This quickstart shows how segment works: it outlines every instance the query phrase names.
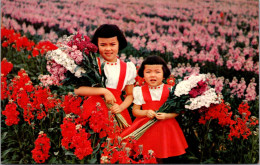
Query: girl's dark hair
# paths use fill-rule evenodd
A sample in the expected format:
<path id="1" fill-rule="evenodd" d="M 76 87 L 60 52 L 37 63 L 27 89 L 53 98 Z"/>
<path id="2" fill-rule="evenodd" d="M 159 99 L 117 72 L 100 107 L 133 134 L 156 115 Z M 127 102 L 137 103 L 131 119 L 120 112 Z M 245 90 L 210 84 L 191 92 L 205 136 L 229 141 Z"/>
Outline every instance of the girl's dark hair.
<path id="1" fill-rule="evenodd" d="M 127 45 L 127 42 L 125 37 L 123 33 L 119 28 L 117 25 L 111 24 L 103 24 L 96 30 L 94 34 L 91 42 L 97 46 L 98 46 L 98 38 L 109 38 L 117 36 L 117 38 L 119 42 L 119 50 L 120 50 L 124 49 Z"/>
<path id="2" fill-rule="evenodd" d="M 144 71 L 145 65 L 162 65 L 163 67 L 162 66 L 163 72 L 163 76 L 164 78 L 168 78 L 169 77 L 171 73 L 170 70 L 167 65 L 164 59 L 159 56 L 155 55 L 150 55 L 152 56 L 148 56 L 142 63 L 141 66 L 138 71 L 138 75 L 141 77 L 144 77 Z"/>

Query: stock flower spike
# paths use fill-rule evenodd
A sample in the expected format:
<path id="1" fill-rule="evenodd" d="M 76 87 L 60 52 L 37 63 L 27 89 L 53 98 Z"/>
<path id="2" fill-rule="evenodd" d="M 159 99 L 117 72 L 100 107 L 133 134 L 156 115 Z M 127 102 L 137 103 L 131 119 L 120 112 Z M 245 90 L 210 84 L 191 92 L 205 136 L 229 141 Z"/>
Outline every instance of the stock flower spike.
<path id="1" fill-rule="evenodd" d="M 72 147 L 68 146 L 72 143 L 72 139 L 75 134 L 77 133 L 76 126 L 72 121 L 70 118 L 64 118 L 63 120 L 63 124 L 60 125 L 61 129 L 61 133 L 63 138 L 62 138 L 61 142 L 62 146 L 64 146 L 67 150 Z"/>
<path id="2" fill-rule="evenodd" d="M 40 41 L 33 49 L 32 53 L 33 57 L 35 57 L 39 55 L 39 54 L 43 55 L 47 52 L 52 50 L 56 50 L 58 47 L 50 42 L 51 41 Z"/>
<path id="3" fill-rule="evenodd" d="M 106 114 L 106 110 L 105 112 L 101 107 L 100 104 L 98 105 L 97 106 L 96 110 L 92 111 L 91 116 L 89 120 L 89 124 L 91 129 L 93 129 L 94 132 L 99 133 L 102 129 L 106 128 L 108 117 L 104 114 Z"/>
<path id="4" fill-rule="evenodd" d="M 7 87 L 7 77 L 2 74 L 1 75 L 1 100 L 7 99 L 10 94 L 10 93 Z"/>
<path id="5" fill-rule="evenodd" d="M 77 131 L 76 135 L 74 135 L 71 142 L 71 146 L 69 147 L 74 148 L 75 146 L 75 150 L 74 154 L 81 160 L 86 156 L 90 155 L 91 154 L 92 154 L 93 149 L 92 149 L 90 140 L 88 140 L 89 136 L 88 133 L 85 132 L 85 129 L 79 128 Z"/>
<path id="6" fill-rule="evenodd" d="M 6 120 L 5 121 L 6 125 L 10 126 L 14 125 L 17 125 L 20 120 L 18 117 L 19 113 L 20 114 L 18 110 L 17 112 L 17 105 L 11 100 L 6 106 L 4 111 L 2 111 L 2 114 L 6 116 Z"/>
<path id="7" fill-rule="evenodd" d="M 70 92 L 69 94 L 65 96 L 63 102 L 62 101 L 61 107 L 63 107 L 65 113 L 68 114 L 73 113 L 77 115 L 81 115 L 82 112 L 81 111 L 80 105 L 82 101 L 82 98 L 81 97 L 77 97 L 73 96 Z"/>
<path id="8" fill-rule="evenodd" d="M 51 146 L 50 145 L 50 140 L 45 133 L 41 132 L 40 132 L 38 137 L 35 142 L 35 148 L 30 152 L 32 152 L 32 156 L 36 163 L 43 163 L 48 159 L 50 155 L 49 156 L 49 151 Z"/>
<path id="9" fill-rule="evenodd" d="M 13 68 L 13 64 L 12 63 L 7 61 L 6 58 L 3 58 L 2 62 L 1 60 L 1 74 L 3 74 L 3 76 L 7 76 L 7 75 Z"/>

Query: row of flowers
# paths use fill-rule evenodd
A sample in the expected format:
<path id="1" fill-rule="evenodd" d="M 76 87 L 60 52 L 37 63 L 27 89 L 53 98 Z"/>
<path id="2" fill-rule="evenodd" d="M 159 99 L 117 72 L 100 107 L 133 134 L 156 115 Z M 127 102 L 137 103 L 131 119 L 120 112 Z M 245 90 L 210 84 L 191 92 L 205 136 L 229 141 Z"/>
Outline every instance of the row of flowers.
<path id="1" fill-rule="evenodd" d="M 26 37 L 19 34 L 21 33 L 17 33 L 13 30 L 10 30 L 3 27 L 1 29 L 1 33 L 2 47 L 11 47 L 17 50 L 17 51 L 26 50 L 29 52 L 27 58 L 34 57 L 38 56 L 39 54 L 43 55 L 50 50 L 57 49 L 57 46 L 48 41 L 42 41 L 37 44 L 30 40 Z M 244 98 L 249 101 L 252 101 L 256 99 L 257 94 L 255 78 L 252 78 L 247 85 L 243 77 L 240 82 L 235 76 L 231 82 L 223 77 L 217 77 L 212 73 L 210 84 L 214 86 L 217 93 L 221 93 L 225 84 L 229 85 L 230 89 L 230 94 L 234 96 L 235 94 L 239 98 Z M 183 77 L 186 73 L 193 74 L 193 73 L 197 74 L 200 72 L 200 68 L 197 66 L 193 67 L 189 64 L 185 65 L 183 62 L 182 66 L 180 63 L 176 68 L 172 68 L 171 64 L 168 62 L 168 66 L 171 70 L 171 77 L 167 80 L 169 84 L 171 80 L 174 84 L 172 76 L 179 77 Z M 54 73 L 61 74 L 67 71 L 65 70 L 61 70 L 62 68 L 58 66 L 50 68 L 49 63 L 47 69 L 50 73 Z M 142 58 L 130 56 L 128 59 L 134 63 L 138 68 L 144 59 Z M 53 84 L 55 84 L 55 78 L 51 80 L 45 76 L 40 76 L 40 80 L 45 86 L 47 83 L 47 81 L 52 81 Z M 143 79 L 137 76 L 137 85 L 140 85 L 144 83 Z M 3 63 L 4 68 L 2 71 L 5 75 L 9 67 L 7 64 Z M 121 53 L 120 60 L 126 60 L 126 55 Z M 74 58 L 78 58 L 80 56 L 73 53 Z M 55 68 L 57 70 L 52 70 Z M 5 57 L 5 54 L 2 55 Z"/>
<path id="2" fill-rule="evenodd" d="M 224 66 L 229 69 L 233 69 L 237 71 L 248 71 L 259 75 L 258 52 L 258 35 L 257 9 L 254 5 L 254 2 L 247 3 L 248 5 L 242 6 L 243 10 L 238 15 L 236 8 L 242 1 L 238 3 L 230 3 L 230 6 L 221 10 L 218 8 L 212 8 L 212 5 L 217 6 L 226 5 L 225 2 L 205 2 L 193 1 L 188 3 L 180 2 L 173 5 L 165 1 L 166 6 L 173 6 L 171 8 L 159 6 L 153 3 L 148 7 L 144 2 L 139 4 L 134 5 L 129 2 L 120 4 L 106 2 L 102 3 L 82 2 L 87 5 L 79 5 L 81 2 L 72 2 L 69 9 L 65 7 L 69 4 L 60 4 L 55 2 L 37 3 L 28 3 L 23 1 L 15 2 L 3 2 L 3 10 L 5 15 L 10 16 L 10 18 L 4 18 L 4 24 L 18 30 L 29 31 L 32 35 L 36 33 L 43 35 L 46 26 L 54 30 L 55 24 L 59 25 L 59 29 L 67 30 L 70 34 L 78 30 L 83 34 L 91 35 L 97 26 L 100 25 L 99 21 L 103 23 L 112 22 L 120 26 L 126 34 L 128 40 L 136 50 L 158 51 L 162 53 L 170 52 L 173 60 L 183 57 L 194 63 L 200 63 L 211 62 L 218 66 Z M 208 8 L 207 12 L 199 12 L 204 5 Z M 56 15 L 50 13 L 58 13 L 58 19 L 53 20 Z M 46 8 L 48 3 L 52 4 L 52 8 Z M 36 29 L 33 27 L 39 24 L 42 25 Z M 21 9 L 24 9 L 23 14 L 19 14 Z M 124 10 L 126 7 L 132 9 L 128 11 Z M 20 20 L 27 21 L 28 26 Z M 116 9 L 115 5 L 123 5 Z M 47 36 L 53 38 L 53 30 L 51 35 Z M 41 11 L 51 10 L 51 12 L 43 12 Z M 36 10 L 30 6 L 35 5 Z M 74 12 L 81 10 L 80 14 Z M 35 12 L 32 19 L 32 11 Z M 175 13 L 171 16 L 167 13 Z M 194 9 L 190 7 L 199 6 Z M 91 6 L 90 8 L 81 6 Z M 16 15 L 13 11 L 17 11 Z M 91 24 L 91 27 L 86 26 Z M 16 22 L 19 21 L 24 24 Z M 62 7 L 58 6 L 65 5 Z"/>

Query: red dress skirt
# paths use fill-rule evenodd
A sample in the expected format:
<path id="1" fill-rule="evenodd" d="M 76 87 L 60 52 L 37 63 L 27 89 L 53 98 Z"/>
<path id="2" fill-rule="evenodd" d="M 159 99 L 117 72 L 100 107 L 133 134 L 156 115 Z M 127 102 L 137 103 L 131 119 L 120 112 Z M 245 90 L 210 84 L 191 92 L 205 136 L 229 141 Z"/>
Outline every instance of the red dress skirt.
<path id="1" fill-rule="evenodd" d="M 137 145 L 143 145 L 143 153 L 148 153 L 148 150 L 153 150 L 156 158 L 166 158 L 174 156 L 182 155 L 186 152 L 185 150 L 188 146 L 186 140 L 182 131 L 178 123 L 175 118 L 171 118 L 173 119 L 159 120 L 154 124 L 142 135 L 140 139 L 137 140 Z M 155 111 L 159 109 L 162 104 L 167 100 L 169 93 L 168 86 L 164 84 L 164 90 L 163 88 L 162 96 L 160 101 L 152 101 L 148 86 L 146 85 L 142 87 L 143 97 L 146 103 L 146 104 L 142 105 L 142 109 L 148 110 L 149 109 L 155 110 Z M 124 130 L 120 136 L 124 137 L 131 133 L 137 129 L 151 119 L 145 117 L 140 118 L 136 118 L 133 123 L 130 127 Z"/>
<path id="2" fill-rule="evenodd" d="M 123 101 L 121 99 L 121 90 L 114 89 L 108 88 L 106 88 L 112 92 L 116 99 L 116 102 L 119 106 Z M 132 123 L 132 120 L 129 113 L 127 109 L 124 109 L 120 114 L 124 117 L 129 125 L 133 124 Z"/>

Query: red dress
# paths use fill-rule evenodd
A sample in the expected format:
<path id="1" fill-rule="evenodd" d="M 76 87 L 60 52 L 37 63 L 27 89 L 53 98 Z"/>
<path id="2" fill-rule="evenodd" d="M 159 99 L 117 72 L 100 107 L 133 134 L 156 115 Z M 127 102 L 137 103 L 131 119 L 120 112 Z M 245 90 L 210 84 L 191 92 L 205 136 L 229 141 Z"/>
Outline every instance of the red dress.
<path id="1" fill-rule="evenodd" d="M 122 90 L 126 74 L 126 67 L 127 67 L 126 63 L 120 60 L 120 72 L 118 84 L 116 89 L 108 88 L 107 89 L 112 92 L 116 99 L 116 103 L 120 105 L 122 103 L 121 96 L 120 98 L 123 88 Z M 87 101 L 89 104 L 88 109 L 90 112 L 96 108 L 96 103 L 99 102 L 101 103 L 101 105 L 105 104 L 103 98 L 102 100 L 101 96 L 89 96 L 87 100 Z M 127 123 L 131 125 L 132 123 L 132 121 L 129 113 L 127 109 L 126 109 L 121 112 L 121 115 L 126 119 Z M 100 67 L 100 62 L 98 58 L 99 65 Z"/>
<path id="2" fill-rule="evenodd" d="M 182 155 L 186 152 L 185 150 L 188 146 L 186 140 L 182 131 L 178 123 L 175 118 L 171 118 L 173 119 L 169 119 L 158 121 L 154 124 L 142 135 L 140 139 L 137 140 L 137 145 L 143 144 L 143 153 L 147 153 L 150 149 L 154 151 L 157 158 L 166 158 L 174 156 Z M 169 86 L 164 84 L 162 95 L 160 101 L 152 101 L 151 94 L 150 95 L 148 84 L 141 87 L 145 104 L 142 105 L 142 109 L 146 109 L 158 110 L 163 104 L 167 99 L 169 94 Z M 123 131 L 120 136 L 125 137 L 126 136 L 150 120 L 149 118 L 145 117 L 139 117 L 141 118 L 136 118 L 131 126 Z"/>

